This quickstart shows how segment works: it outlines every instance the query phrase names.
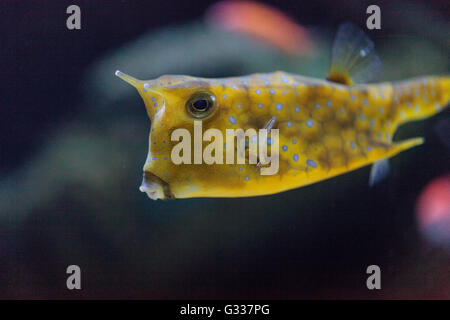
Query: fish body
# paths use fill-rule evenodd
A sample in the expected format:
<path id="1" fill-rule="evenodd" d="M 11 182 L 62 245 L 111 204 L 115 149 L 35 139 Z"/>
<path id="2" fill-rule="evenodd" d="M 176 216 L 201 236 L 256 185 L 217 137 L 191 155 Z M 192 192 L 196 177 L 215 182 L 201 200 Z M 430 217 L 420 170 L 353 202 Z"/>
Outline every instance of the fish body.
<path id="1" fill-rule="evenodd" d="M 184 76 L 163 76 L 154 80 L 142 81 L 118 72 L 118 76 L 135 86 L 143 98 L 151 123 L 148 157 L 144 166 L 144 177 L 141 191 L 145 191 L 152 199 L 198 197 L 235 197 L 267 195 L 307 185 L 342 174 L 393 156 L 402 151 L 424 143 L 421 137 L 398 142 L 392 141 L 396 130 L 403 123 L 428 117 L 442 110 L 449 102 L 450 78 L 446 76 L 428 76 L 403 81 L 372 84 L 353 84 L 348 81 L 332 80 L 344 76 L 337 66 L 330 76 L 331 80 L 322 80 L 281 72 L 216 79 L 212 79 Z M 171 161 L 172 151 L 179 141 L 172 141 L 172 133 L 178 128 L 184 128 L 195 137 L 194 122 L 200 120 L 187 111 L 190 98 L 199 94 L 209 94 L 214 104 L 213 112 L 201 119 L 202 130 L 217 129 L 226 137 L 226 129 L 261 129 L 273 118 L 273 129 L 279 129 L 276 147 L 272 143 L 270 135 L 267 142 L 271 155 L 279 157 L 279 167 L 277 173 L 272 175 L 262 175 L 257 165 L 249 163 L 218 164 L 192 163 L 175 164 Z M 211 142 L 201 141 L 201 148 L 207 147 Z M 196 146 L 191 146 L 191 155 L 195 153 Z M 225 153 L 226 144 L 223 150 L 214 150 Z"/>

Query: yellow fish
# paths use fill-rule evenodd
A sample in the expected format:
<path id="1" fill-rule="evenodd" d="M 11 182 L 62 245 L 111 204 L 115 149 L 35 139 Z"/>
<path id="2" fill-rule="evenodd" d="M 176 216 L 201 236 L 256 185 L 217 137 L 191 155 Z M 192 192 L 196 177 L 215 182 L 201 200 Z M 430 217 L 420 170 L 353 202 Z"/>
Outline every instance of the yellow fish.
<path id="1" fill-rule="evenodd" d="M 203 197 L 242 197 L 272 194 L 307 185 L 345 173 L 373 163 L 370 181 L 374 184 L 386 171 L 388 158 L 402 151 L 423 143 L 423 138 L 414 138 L 394 143 L 393 136 L 398 126 L 409 121 L 426 118 L 445 108 L 449 102 L 450 76 L 428 76 L 404 81 L 373 84 L 354 84 L 369 80 L 379 70 L 380 62 L 373 48 L 373 44 L 362 31 L 350 24 L 345 24 L 339 28 L 333 47 L 331 66 L 327 81 L 281 72 L 215 79 L 170 75 L 162 76 L 154 80 L 140 81 L 117 70 L 115 74 L 135 87 L 143 98 L 151 124 L 148 155 L 143 169 L 144 175 L 140 189 L 152 199 Z M 175 163 L 171 159 L 172 152 L 181 142 L 172 136 L 176 129 L 184 128 L 194 137 L 194 121 L 200 121 L 203 131 L 214 128 L 226 134 L 226 129 L 254 129 L 271 128 L 278 129 L 279 135 L 276 148 L 268 141 L 272 155 L 279 157 L 279 168 L 277 173 L 272 175 L 261 175 L 259 168 L 262 163 L 228 164 L 207 164 L 201 160 L 199 164 Z M 190 157 L 199 147 L 194 144 L 182 155 Z M 200 148 L 206 148 L 210 142 L 202 140 Z M 215 152 L 226 152 L 217 148 Z"/>

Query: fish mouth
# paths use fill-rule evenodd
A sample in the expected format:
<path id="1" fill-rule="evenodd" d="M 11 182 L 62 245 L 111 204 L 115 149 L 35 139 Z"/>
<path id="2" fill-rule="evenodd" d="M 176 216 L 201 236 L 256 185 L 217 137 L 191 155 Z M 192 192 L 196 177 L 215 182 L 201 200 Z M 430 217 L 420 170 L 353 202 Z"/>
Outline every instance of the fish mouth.
<path id="1" fill-rule="evenodd" d="M 167 182 L 163 180 L 156 175 L 148 171 L 144 171 L 142 183 L 139 189 L 141 192 L 145 192 L 149 198 L 153 200 L 162 199 L 175 199 L 174 195 L 171 191 L 170 186 Z"/>

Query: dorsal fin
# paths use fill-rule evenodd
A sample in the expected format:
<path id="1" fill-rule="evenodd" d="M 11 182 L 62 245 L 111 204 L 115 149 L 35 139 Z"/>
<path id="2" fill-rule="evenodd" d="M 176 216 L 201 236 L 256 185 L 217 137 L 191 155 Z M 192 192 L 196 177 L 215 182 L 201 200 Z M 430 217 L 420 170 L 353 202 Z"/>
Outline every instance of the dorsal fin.
<path id="1" fill-rule="evenodd" d="M 331 57 L 331 64 L 327 80 L 347 85 L 351 85 L 356 82 L 359 83 L 364 83 L 374 79 L 378 74 L 381 68 L 381 64 L 380 60 L 375 52 L 373 43 L 364 33 L 361 29 L 350 23 L 345 23 L 340 26 L 336 35 L 333 45 Z"/>

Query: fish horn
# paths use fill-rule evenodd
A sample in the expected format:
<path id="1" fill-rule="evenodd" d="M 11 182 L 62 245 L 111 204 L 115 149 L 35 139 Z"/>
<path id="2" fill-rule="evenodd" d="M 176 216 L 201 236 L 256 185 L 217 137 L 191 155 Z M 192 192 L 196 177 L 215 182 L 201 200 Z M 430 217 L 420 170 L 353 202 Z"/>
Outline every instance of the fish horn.
<path id="1" fill-rule="evenodd" d="M 155 86 L 155 80 L 145 80 L 147 81 L 137 79 L 122 72 L 118 70 L 115 73 L 115 75 L 131 85 L 136 88 L 140 95 L 144 101 L 146 107 L 147 113 L 151 121 L 153 121 L 155 114 L 158 110 L 156 107 L 158 105 L 160 109 L 164 104 L 164 97 L 159 86 Z"/>
<path id="2" fill-rule="evenodd" d="M 118 70 L 116 70 L 115 75 L 131 85 L 138 89 L 138 86 L 142 81 L 139 80 Z"/>

